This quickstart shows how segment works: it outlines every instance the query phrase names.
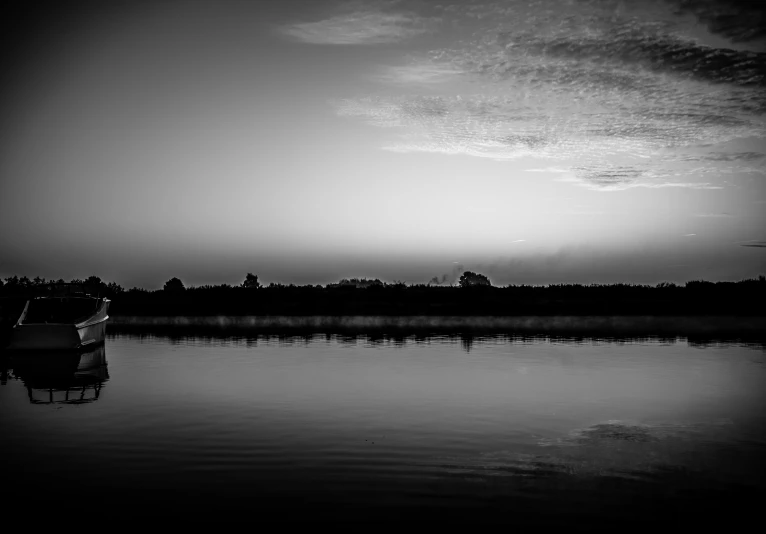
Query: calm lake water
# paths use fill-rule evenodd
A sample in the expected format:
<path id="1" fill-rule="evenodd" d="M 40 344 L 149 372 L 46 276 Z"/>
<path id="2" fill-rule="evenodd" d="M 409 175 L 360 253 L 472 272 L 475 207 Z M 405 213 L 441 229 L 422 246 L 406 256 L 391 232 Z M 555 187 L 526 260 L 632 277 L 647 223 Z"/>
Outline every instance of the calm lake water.
<path id="1" fill-rule="evenodd" d="M 300 337 L 215 338 L 111 335 L 103 347 L 75 358 L 5 358 L 0 395 L 4 487 L 11 490 L 4 504 L 14 511 L 35 502 L 47 510 L 37 518 L 67 522 L 90 518 L 151 521 L 162 518 L 191 523 L 226 520 L 359 522 L 370 525 L 408 521 L 524 524 L 538 526 L 621 528 L 743 522 L 760 510 L 766 484 L 766 352 L 762 346 L 732 343 L 696 344 L 684 340 L 560 340 L 540 338 L 422 336 L 405 338 L 323 335 Z"/>

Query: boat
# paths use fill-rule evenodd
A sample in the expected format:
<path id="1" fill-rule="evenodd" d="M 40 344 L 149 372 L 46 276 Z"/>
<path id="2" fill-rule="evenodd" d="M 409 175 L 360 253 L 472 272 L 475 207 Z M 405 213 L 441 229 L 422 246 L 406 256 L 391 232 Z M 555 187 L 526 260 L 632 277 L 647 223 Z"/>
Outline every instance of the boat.
<path id="1" fill-rule="evenodd" d="M 74 284 L 56 284 L 50 288 L 49 294 L 29 299 L 17 321 L 11 330 L 8 350 L 79 350 L 104 341 L 106 324 L 108 317 L 109 299 L 88 294 L 82 287 Z"/>
<path id="2" fill-rule="evenodd" d="M 10 297 L 0 297 L 0 350 L 6 346 L 10 339 L 10 335 L 22 312 L 29 297 L 15 296 Z"/>

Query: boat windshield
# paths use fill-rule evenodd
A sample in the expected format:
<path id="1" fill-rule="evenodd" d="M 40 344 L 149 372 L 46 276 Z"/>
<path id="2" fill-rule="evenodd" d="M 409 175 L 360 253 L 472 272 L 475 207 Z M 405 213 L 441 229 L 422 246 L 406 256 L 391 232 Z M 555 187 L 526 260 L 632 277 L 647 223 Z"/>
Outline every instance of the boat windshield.
<path id="1" fill-rule="evenodd" d="M 22 324 L 61 323 L 71 324 L 80 322 L 86 319 L 97 311 L 99 303 L 99 299 L 87 298 L 40 298 L 31 300 Z"/>

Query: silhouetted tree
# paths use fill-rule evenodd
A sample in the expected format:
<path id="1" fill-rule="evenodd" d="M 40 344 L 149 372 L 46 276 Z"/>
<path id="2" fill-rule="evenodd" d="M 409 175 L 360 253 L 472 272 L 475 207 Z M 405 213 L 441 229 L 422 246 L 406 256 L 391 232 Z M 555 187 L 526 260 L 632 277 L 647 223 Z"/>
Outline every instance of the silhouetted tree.
<path id="1" fill-rule="evenodd" d="M 170 292 L 174 292 L 183 291 L 186 289 L 182 281 L 178 277 L 173 277 L 164 284 L 163 290 Z"/>
<path id="2" fill-rule="evenodd" d="M 339 282 L 332 284 L 328 284 L 327 287 L 332 289 L 343 288 L 350 288 L 365 289 L 373 287 L 384 287 L 385 283 L 378 279 L 354 278 L 348 279 L 343 278 Z"/>
<path id="3" fill-rule="evenodd" d="M 5 285 L 10 288 L 16 288 L 19 284 L 19 280 L 18 276 L 15 275 L 11 277 L 7 277 L 5 280 Z"/>
<path id="4" fill-rule="evenodd" d="M 476 273 L 469 271 L 465 271 L 460 277 L 459 282 L 459 286 L 462 288 L 476 286 L 491 286 L 489 279 L 484 275 Z"/>
<path id="5" fill-rule="evenodd" d="M 115 282 L 111 282 L 106 285 L 106 290 L 109 295 L 113 297 L 120 294 L 124 292 L 124 288 L 116 283 Z"/>
<path id="6" fill-rule="evenodd" d="M 100 295 L 106 289 L 106 285 L 102 281 L 100 277 L 93 275 L 85 279 L 83 283 L 86 292 L 92 295 Z"/>
<path id="7" fill-rule="evenodd" d="M 242 285 L 243 288 L 252 289 L 257 289 L 261 287 L 261 285 L 258 280 L 258 276 L 251 273 L 247 273 L 246 277 Z"/>
<path id="8" fill-rule="evenodd" d="M 163 289 L 148 291 L 139 287 L 126 291 L 116 283 L 107 284 L 97 277 L 71 283 L 101 282 L 101 294 L 114 300 L 114 314 L 161 314 L 305 315 L 458 315 L 463 314 L 502 315 L 567 314 L 578 315 L 685 315 L 762 315 L 762 304 L 766 299 L 766 276 L 735 282 L 690 281 L 680 285 L 668 282 L 655 285 L 627 284 L 555 284 L 547 286 L 510 286 L 494 289 L 487 277 L 467 270 L 460 278 L 459 287 L 418 284 L 412 285 L 401 282 L 385 283 L 375 279 L 356 278 L 322 286 L 301 286 L 273 283 L 266 287 L 258 283 L 258 277 L 250 273 L 243 283 L 233 288 L 227 284 L 186 287 L 177 277 L 167 281 Z M 28 298 L 39 295 L 41 278 L 10 276 L 0 282 L 0 297 Z M 240 288 L 261 286 L 256 299 Z"/>

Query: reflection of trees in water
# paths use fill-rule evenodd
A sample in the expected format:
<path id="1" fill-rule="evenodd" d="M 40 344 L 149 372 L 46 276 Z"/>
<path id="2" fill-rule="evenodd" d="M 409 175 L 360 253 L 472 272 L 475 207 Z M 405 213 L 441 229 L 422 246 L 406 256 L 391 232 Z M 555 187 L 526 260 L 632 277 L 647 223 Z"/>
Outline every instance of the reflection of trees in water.
<path id="1" fill-rule="evenodd" d="M 213 346 L 239 346 L 256 347 L 260 345 L 308 345 L 312 343 L 336 343 L 342 346 L 366 345 L 371 347 L 417 345 L 440 343 L 452 344 L 459 343 L 465 351 L 469 352 L 479 346 L 498 344 L 535 344 L 546 343 L 574 345 L 613 345 L 652 344 L 673 345 L 678 343 L 701 348 L 709 347 L 740 346 L 766 350 L 766 339 L 762 336 L 745 337 L 741 336 L 695 336 L 631 335 L 596 334 L 590 335 L 568 335 L 505 333 L 474 331 L 452 333 L 420 330 L 376 329 L 337 332 L 333 331 L 294 330 L 266 331 L 255 329 L 243 330 L 234 328 L 230 330 L 225 329 L 185 328 L 171 326 L 150 328 L 143 330 L 124 330 L 117 335 L 140 341 L 160 340 L 176 345 Z"/>
<path id="2" fill-rule="evenodd" d="M 102 344 L 92 350 L 85 352 L 75 352 L 49 351 L 29 353 L 19 352 L 5 355 L 2 374 L 2 384 L 6 385 L 8 378 L 22 381 L 26 387 L 29 401 L 35 404 L 84 404 L 98 400 L 104 383 L 109 380 L 105 354 L 105 346 Z"/>
<path id="3" fill-rule="evenodd" d="M 755 338 L 739 337 L 735 339 L 710 339 L 695 337 L 694 338 L 690 337 L 687 341 L 690 346 L 697 348 L 725 347 L 734 344 L 741 346 L 745 346 L 762 350 L 766 350 L 766 340 L 761 338 Z"/>

